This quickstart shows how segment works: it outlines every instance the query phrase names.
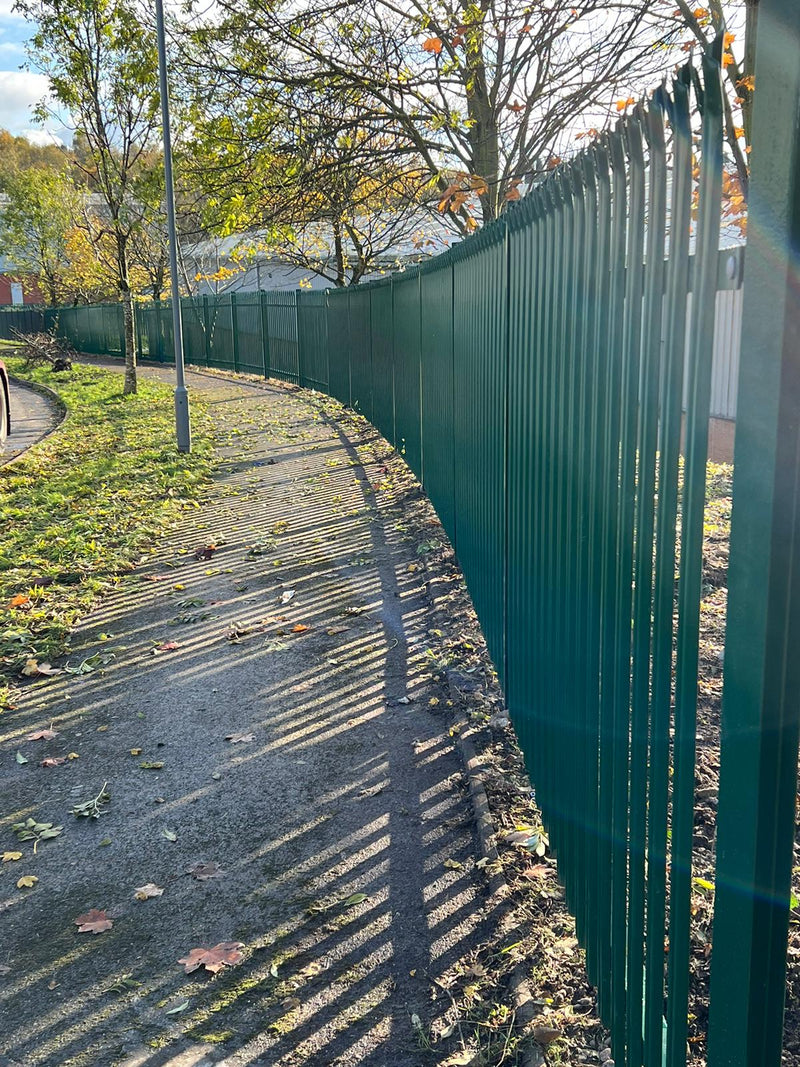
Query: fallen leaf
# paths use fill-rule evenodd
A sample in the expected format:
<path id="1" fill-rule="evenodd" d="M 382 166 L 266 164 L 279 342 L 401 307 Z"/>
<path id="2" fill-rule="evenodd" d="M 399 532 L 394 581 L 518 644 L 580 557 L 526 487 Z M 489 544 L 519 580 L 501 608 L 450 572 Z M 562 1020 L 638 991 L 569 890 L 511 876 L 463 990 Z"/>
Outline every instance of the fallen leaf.
<path id="1" fill-rule="evenodd" d="M 38 876 L 30 875 L 20 877 L 17 883 L 17 888 L 31 888 L 39 881 Z"/>
<path id="2" fill-rule="evenodd" d="M 25 757 L 23 756 L 19 750 L 17 750 L 15 758 L 17 764 L 22 765 L 26 764 L 30 761 Z"/>
<path id="3" fill-rule="evenodd" d="M 557 1028 L 547 1025 L 538 1025 L 533 1028 L 532 1034 L 533 1040 L 540 1044 L 546 1045 L 551 1043 L 562 1036 L 562 1032 Z"/>
<path id="4" fill-rule="evenodd" d="M 159 654 L 157 653 L 176 650 L 180 647 L 178 643 L 174 641 L 167 641 L 157 645 L 151 650 L 152 654 Z"/>
<path id="5" fill-rule="evenodd" d="M 67 757 L 48 757 L 40 762 L 40 766 L 47 768 L 59 766 L 63 764 L 67 761 Z"/>
<path id="6" fill-rule="evenodd" d="M 462 863 L 456 860 L 448 858 L 444 862 L 443 866 L 448 869 L 458 870 L 462 869 L 463 865 Z"/>
<path id="7" fill-rule="evenodd" d="M 23 594 L 17 594 L 12 597 L 7 606 L 10 609 L 27 605 L 30 601 L 30 596 Z"/>
<path id="8" fill-rule="evenodd" d="M 367 899 L 367 894 L 363 893 L 354 893 L 344 901 L 343 906 L 346 907 L 354 906 L 363 902 Z"/>
<path id="9" fill-rule="evenodd" d="M 17 861 L 21 859 L 24 853 L 17 851 L 5 851 L 2 855 L 2 863 Z"/>
<path id="10" fill-rule="evenodd" d="M 301 633 L 305 632 L 310 628 L 306 625 L 302 624 L 298 624 L 291 628 L 293 633 Z"/>
<path id="11" fill-rule="evenodd" d="M 251 742 L 255 740 L 255 736 L 252 732 L 247 734 L 236 734 L 226 735 L 224 739 L 232 743 Z"/>
<path id="12" fill-rule="evenodd" d="M 285 590 L 281 595 L 281 604 L 287 604 L 292 600 L 295 595 L 295 590 Z"/>
<path id="13" fill-rule="evenodd" d="M 287 1009 L 294 1009 L 300 1006 L 302 1002 L 299 998 L 290 996 L 286 998 L 281 1002 L 281 1006 Z"/>
<path id="14" fill-rule="evenodd" d="M 151 762 L 149 761 L 144 761 L 140 763 L 140 769 L 158 770 L 163 769 L 164 763 L 160 761 Z"/>
<path id="15" fill-rule="evenodd" d="M 188 873 L 198 880 L 203 881 L 219 877 L 225 874 L 216 862 L 199 862 L 187 869 Z"/>
<path id="16" fill-rule="evenodd" d="M 153 883 L 148 883 L 133 890 L 135 899 L 142 901 L 153 898 L 159 897 L 164 893 L 164 889 Z"/>
<path id="17" fill-rule="evenodd" d="M 190 950 L 189 955 L 177 961 L 185 965 L 185 973 L 191 973 L 202 966 L 212 974 L 216 974 L 225 966 L 233 966 L 242 959 L 241 947 L 243 947 L 241 942 L 222 942 L 209 949 L 203 948 L 197 948 Z"/>
<path id="18" fill-rule="evenodd" d="M 90 932 L 88 933 L 98 934 L 112 928 L 114 922 L 107 915 L 104 910 L 90 909 L 88 913 L 77 918 L 73 921 L 78 927 L 78 933 Z"/>
<path id="19" fill-rule="evenodd" d="M 137 756 L 141 755 L 143 749 L 139 748 L 132 748 L 129 750 L 131 756 Z"/>
<path id="20" fill-rule="evenodd" d="M 169 841 L 173 842 L 177 841 L 177 834 L 173 831 L 169 829 L 165 828 L 163 831 L 163 836 Z M 162 802 L 164 801 L 159 799 L 161 798 L 156 798 Z"/>
<path id="21" fill-rule="evenodd" d="M 168 1015 L 174 1015 L 180 1013 L 184 1011 L 188 1008 L 189 1004 L 188 999 L 180 1004 L 173 1008 L 166 1011 L 165 1014 Z"/>
<path id="22" fill-rule="evenodd" d="M 529 880 L 543 879 L 548 877 L 552 872 L 551 868 L 544 864 L 540 864 L 525 868 L 520 872 L 521 876 Z"/>
<path id="23" fill-rule="evenodd" d="M 108 731 L 109 727 L 108 724 L 105 724 L 98 727 L 97 726 L 96 732 L 104 732 Z"/>
<path id="24" fill-rule="evenodd" d="M 75 752 L 70 752 L 67 756 L 67 760 L 71 761 L 75 760 L 79 758 L 79 754 Z"/>
<path id="25" fill-rule="evenodd" d="M 57 733 L 53 730 L 49 728 L 32 732 L 31 734 L 27 735 L 25 739 L 29 741 L 44 740 L 50 740 L 56 737 Z"/>

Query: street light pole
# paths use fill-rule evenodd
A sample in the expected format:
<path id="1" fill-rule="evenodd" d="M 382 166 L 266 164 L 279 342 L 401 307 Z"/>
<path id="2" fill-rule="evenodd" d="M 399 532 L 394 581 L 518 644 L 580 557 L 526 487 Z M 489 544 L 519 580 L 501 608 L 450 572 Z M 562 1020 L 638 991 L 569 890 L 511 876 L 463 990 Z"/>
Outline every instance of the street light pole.
<path id="1" fill-rule="evenodd" d="M 159 78 L 162 118 L 162 130 L 170 267 L 176 383 L 174 395 L 178 452 L 187 453 L 191 451 L 191 438 L 188 391 L 185 384 L 181 310 L 178 271 L 177 248 L 169 107 L 163 4 L 163 0 L 155 0 L 156 5 Z"/>

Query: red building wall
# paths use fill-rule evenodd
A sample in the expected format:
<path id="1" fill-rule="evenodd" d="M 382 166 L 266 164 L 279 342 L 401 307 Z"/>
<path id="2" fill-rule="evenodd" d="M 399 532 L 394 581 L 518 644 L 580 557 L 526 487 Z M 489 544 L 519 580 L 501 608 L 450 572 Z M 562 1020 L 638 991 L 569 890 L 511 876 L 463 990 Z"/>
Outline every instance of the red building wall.
<path id="1" fill-rule="evenodd" d="M 9 305 L 13 303 L 12 299 L 11 282 L 21 280 L 23 287 L 23 304 L 38 304 L 45 303 L 45 299 L 35 279 L 30 277 L 20 279 L 16 277 L 0 274 L 0 305 Z"/>

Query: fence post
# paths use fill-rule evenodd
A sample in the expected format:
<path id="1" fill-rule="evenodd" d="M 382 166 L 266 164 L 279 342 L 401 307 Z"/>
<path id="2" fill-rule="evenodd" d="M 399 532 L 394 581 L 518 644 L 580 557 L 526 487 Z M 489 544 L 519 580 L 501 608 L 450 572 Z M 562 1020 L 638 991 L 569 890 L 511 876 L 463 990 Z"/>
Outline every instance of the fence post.
<path id="1" fill-rule="evenodd" d="M 203 294 L 202 301 L 203 329 L 204 339 L 204 351 L 205 365 L 210 367 L 211 359 L 211 337 L 210 326 L 209 305 L 208 296 Z"/>
<path id="2" fill-rule="evenodd" d="M 270 363 L 269 330 L 268 309 L 265 291 L 259 291 L 260 307 L 260 324 L 262 344 L 263 370 L 265 379 L 269 379 L 271 370 Z"/>
<path id="3" fill-rule="evenodd" d="M 303 340 L 301 328 L 301 301 L 303 294 L 302 290 L 296 290 L 295 295 L 295 320 L 298 350 L 298 383 L 301 387 L 305 387 Z"/>
<path id="4" fill-rule="evenodd" d="M 709 1030 L 709 1067 L 777 1067 L 781 1060 L 782 1024 L 794 830 L 800 705 L 800 540 L 797 515 L 800 502 L 800 157 L 800 9 L 795 0 L 762 0 L 759 9 L 747 255 L 737 419 L 721 744 L 721 761 Z"/>
<path id="5" fill-rule="evenodd" d="M 232 341 L 233 367 L 235 373 L 239 372 L 239 343 L 236 308 L 237 304 L 237 296 L 235 292 L 230 293 L 230 307 L 231 319 Z"/>

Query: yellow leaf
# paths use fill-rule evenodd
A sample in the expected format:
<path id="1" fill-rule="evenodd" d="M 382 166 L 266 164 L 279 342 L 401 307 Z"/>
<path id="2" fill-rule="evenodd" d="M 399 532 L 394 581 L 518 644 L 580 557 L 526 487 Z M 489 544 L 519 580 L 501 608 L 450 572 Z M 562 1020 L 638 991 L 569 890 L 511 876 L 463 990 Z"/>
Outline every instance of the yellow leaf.
<path id="1" fill-rule="evenodd" d="M 457 870 L 462 869 L 463 865 L 459 861 L 452 859 L 446 859 L 443 864 L 445 868 L 450 869 Z"/>
<path id="2" fill-rule="evenodd" d="M 17 851 L 5 851 L 2 855 L 2 863 L 13 861 L 17 861 L 21 859 L 24 853 Z"/>
<path id="3" fill-rule="evenodd" d="M 139 748 L 131 748 L 129 753 L 133 756 L 137 756 L 141 755 L 143 749 Z"/>
<path id="4" fill-rule="evenodd" d="M 26 876 L 22 876 L 17 882 L 17 888 L 31 888 L 39 881 L 38 876 L 28 875 Z"/>
<path id="5" fill-rule="evenodd" d="M 75 752 L 70 752 L 67 757 L 68 760 L 74 760 L 79 758 L 79 754 Z"/>

